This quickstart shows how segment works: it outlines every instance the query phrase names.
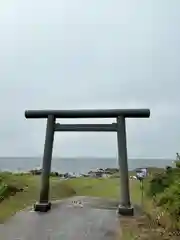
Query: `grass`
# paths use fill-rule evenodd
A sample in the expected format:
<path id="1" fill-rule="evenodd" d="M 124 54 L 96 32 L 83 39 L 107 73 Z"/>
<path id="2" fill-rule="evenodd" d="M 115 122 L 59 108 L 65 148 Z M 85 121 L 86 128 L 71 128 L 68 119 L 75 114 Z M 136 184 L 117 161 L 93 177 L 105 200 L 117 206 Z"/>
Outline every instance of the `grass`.
<path id="1" fill-rule="evenodd" d="M 50 190 L 50 200 L 56 200 L 61 199 L 66 197 L 77 196 L 90 196 L 120 199 L 120 180 L 117 178 L 99 178 L 101 179 L 93 178 L 78 178 L 66 180 L 61 180 L 56 177 L 51 177 L 50 180 L 51 187 Z M 0 223 L 4 222 L 7 219 L 18 211 L 34 204 L 38 200 L 39 196 L 40 177 L 26 174 L 22 175 L 5 173 L 0 176 L 5 184 L 10 184 L 16 187 L 25 189 L 21 192 L 17 192 L 14 196 L 11 196 L 0 203 Z M 132 197 L 133 202 L 139 203 L 141 195 L 139 189 L 139 183 L 136 181 L 130 181 L 131 199 Z"/>
<path id="2" fill-rule="evenodd" d="M 51 187 L 50 190 L 50 200 L 56 200 L 73 196 L 91 196 L 109 198 L 120 199 L 120 178 L 78 178 L 66 180 L 61 180 L 56 177 L 51 177 L 50 180 Z M 0 177 L 6 184 L 10 184 L 18 188 L 23 188 L 23 192 L 18 192 L 13 196 L 11 196 L 0 203 L 0 223 L 5 222 L 9 217 L 13 215 L 18 211 L 34 204 L 38 200 L 39 196 L 40 177 L 27 174 L 21 175 L 17 174 L 3 173 Z M 158 234 L 160 229 L 151 225 L 151 223 L 146 215 L 145 216 L 139 217 L 128 218 L 124 217 L 120 219 L 121 230 L 119 233 L 118 239 L 129 240 L 141 239 L 142 240 L 147 240 L 151 239 L 155 240 L 164 239 Z M 141 200 L 141 194 L 139 181 L 134 180 L 130 180 L 130 187 L 131 199 L 133 203 L 140 204 Z M 145 208 L 147 212 L 151 212 L 152 208 L 151 202 L 148 198 L 144 203 Z"/>

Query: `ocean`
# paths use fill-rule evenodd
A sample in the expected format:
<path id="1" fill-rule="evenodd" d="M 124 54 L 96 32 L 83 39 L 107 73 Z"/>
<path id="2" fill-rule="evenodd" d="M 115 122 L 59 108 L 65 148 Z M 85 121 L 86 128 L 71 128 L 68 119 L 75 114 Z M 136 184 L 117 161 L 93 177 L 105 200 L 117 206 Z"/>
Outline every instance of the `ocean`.
<path id="1" fill-rule="evenodd" d="M 91 170 L 99 168 L 109 168 L 118 167 L 118 162 L 116 158 L 105 158 L 85 157 L 81 157 L 79 158 L 53 158 L 52 161 L 52 171 L 57 171 L 61 173 L 71 172 L 80 173 L 86 173 Z M 41 167 L 42 162 L 42 158 L 34 157 L 0 157 L 0 170 L 3 171 L 19 172 L 28 171 L 37 167 Z M 135 159 L 130 159 L 128 160 L 128 164 L 129 170 L 132 170 L 137 168 L 146 167 L 164 167 L 168 165 L 172 166 L 172 163 L 173 159 L 156 158 L 150 159 L 137 159 L 133 158 Z"/>

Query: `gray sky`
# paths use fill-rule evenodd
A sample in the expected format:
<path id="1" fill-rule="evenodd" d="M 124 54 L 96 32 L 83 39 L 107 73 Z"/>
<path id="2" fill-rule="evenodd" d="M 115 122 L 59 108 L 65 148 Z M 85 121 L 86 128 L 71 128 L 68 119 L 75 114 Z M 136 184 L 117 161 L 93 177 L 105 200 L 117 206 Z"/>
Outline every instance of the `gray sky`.
<path id="1" fill-rule="evenodd" d="M 127 120 L 128 153 L 130 157 L 173 157 L 176 151 L 180 151 L 180 112 L 179 108 L 180 96 L 179 92 L 180 84 L 180 44 L 180 0 L 153 0 L 149 1 L 141 0 L 105 0 L 101 1 L 93 0 L 89 1 L 79 0 L 33 0 L 29 1 L 19 0 L 8 0 L 0 2 L 0 29 L 1 33 L 0 42 L 0 107 L 1 111 L 0 124 L 0 156 L 34 156 L 42 154 L 44 142 L 45 120 L 25 120 L 24 115 L 24 109 L 44 109 L 48 108 L 59 109 L 92 108 L 135 108 L 142 107 L 151 109 L 151 119 Z M 116 133 L 58 133 L 55 137 L 54 156 L 116 156 Z M 100 120 L 98 122 L 107 123 L 111 120 Z M 89 120 L 89 122 L 97 122 L 97 120 Z"/>

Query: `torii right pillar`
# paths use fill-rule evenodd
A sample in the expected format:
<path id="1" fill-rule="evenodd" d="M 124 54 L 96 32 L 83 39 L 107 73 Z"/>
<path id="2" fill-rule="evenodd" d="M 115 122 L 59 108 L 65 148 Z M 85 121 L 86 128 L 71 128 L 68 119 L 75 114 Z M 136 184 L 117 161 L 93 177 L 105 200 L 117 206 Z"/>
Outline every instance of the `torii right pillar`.
<path id="1" fill-rule="evenodd" d="M 121 199 L 120 204 L 118 207 L 118 212 L 120 215 L 133 216 L 134 214 L 134 210 L 132 205 L 131 205 L 129 189 L 129 183 L 128 164 L 127 150 L 126 135 L 126 127 L 125 118 L 124 116 L 120 116 L 118 117 L 117 118 L 117 133 L 118 153 L 118 158 L 120 173 L 120 188 L 121 194 L 120 192 Z"/>

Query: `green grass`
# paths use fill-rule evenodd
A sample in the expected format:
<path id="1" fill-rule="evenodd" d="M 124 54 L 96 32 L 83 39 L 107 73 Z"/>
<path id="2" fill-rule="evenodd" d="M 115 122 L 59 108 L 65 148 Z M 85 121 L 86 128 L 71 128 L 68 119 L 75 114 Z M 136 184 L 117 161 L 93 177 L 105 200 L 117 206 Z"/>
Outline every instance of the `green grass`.
<path id="1" fill-rule="evenodd" d="M 93 178 L 79 178 L 67 180 L 61 180 L 55 177 L 51 177 L 50 180 L 51 187 L 50 190 L 50 200 L 56 200 L 61 199 L 66 197 L 77 196 L 90 196 L 120 199 L 120 179 L 116 178 L 103 178 L 99 179 Z M 6 173 L 0 175 L 3 182 L 10 184 L 16 187 L 25 189 L 21 192 L 17 192 L 15 196 L 11 196 L 0 203 L 0 223 L 4 222 L 8 218 L 13 215 L 18 211 L 28 206 L 32 206 L 38 199 L 39 195 L 40 177 L 26 174 L 22 175 Z M 130 181 L 130 185 L 131 197 L 134 203 L 139 203 L 141 195 L 138 181 Z"/>
<path id="2" fill-rule="evenodd" d="M 120 179 L 115 177 L 113 178 L 79 178 L 67 180 L 61 180 L 56 177 L 50 177 L 50 199 L 55 200 L 75 196 L 91 196 L 109 198 L 120 199 Z M 1 188 L 1 183 L 24 189 L 22 192 L 17 192 L 16 195 L 7 198 L 0 203 L 0 223 L 2 223 L 18 211 L 28 206 L 32 206 L 39 199 L 40 181 L 40 177 L 27 174 L 22 175 L 18 174 L 4 173 L 0 173 L 0 190 Z M 159 233 L 158 234 L 154 231 L 154 227 L 150 228 L 151 227 L 149 221 L 146 216 L 141 217 L 127 218 L 121 218 L 120 227 L 120 233 L 118 239 L 128 240 L 139 239 L 155 239 L 159 240 L 164 238 L 159 238 Z M 134 180 L 130 180 L 130 189 L 131 199 L 133 203 L 141 204 L 141 194 L 140 185 L 139 181 Z M 150 199 L 145 198 L 144 204 L 145 202 L 144 208 L 147 212 L 151 213 L 153 209 L 152 202 Z M 141 237 L 137 238 L 137 235 Z M 159 232 L 158 228 L 157 231 Z"/>

